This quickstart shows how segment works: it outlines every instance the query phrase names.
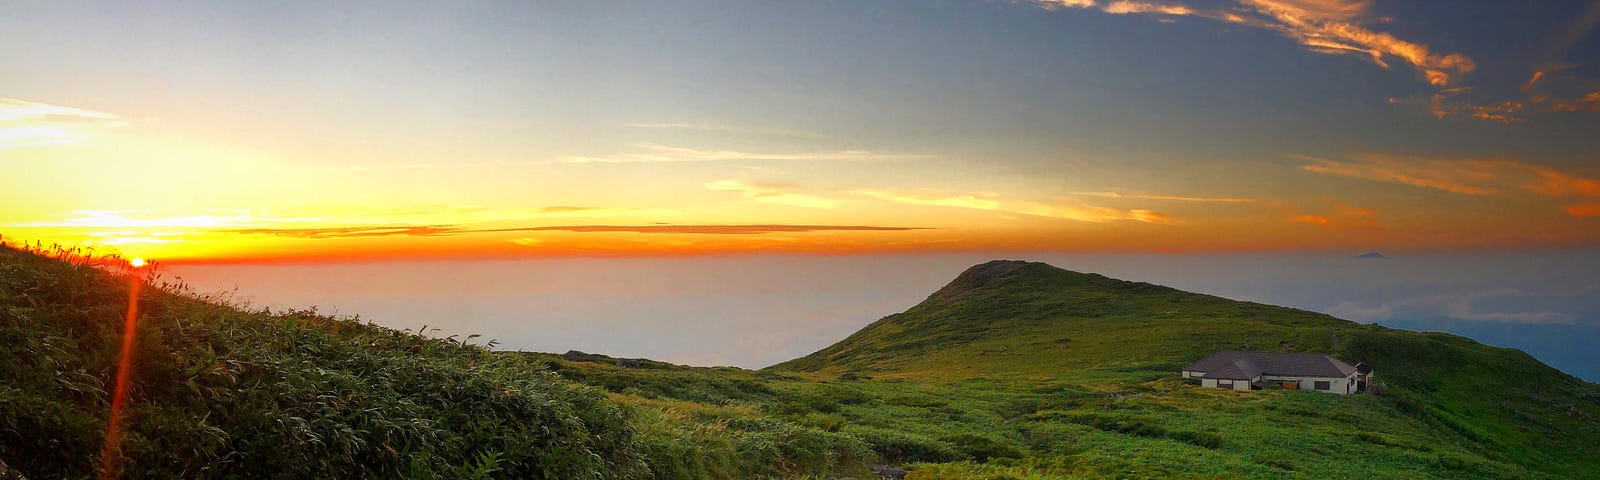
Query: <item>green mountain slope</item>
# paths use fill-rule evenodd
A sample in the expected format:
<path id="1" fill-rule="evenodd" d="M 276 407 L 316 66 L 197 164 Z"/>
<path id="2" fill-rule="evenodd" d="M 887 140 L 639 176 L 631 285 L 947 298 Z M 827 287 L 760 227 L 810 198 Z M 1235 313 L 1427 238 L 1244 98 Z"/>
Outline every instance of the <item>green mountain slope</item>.
<path id="1" fill-rule="evenodd" d="M 907 479 L 1250 478 L 1600 478 L 1600 460 L 1587 454 L 1599 441 L 1600 388 L 1552 370 L 1518 351 L 1488 347 L 1451 335 L 1414 333 L 1360 325 L 1309 312 L 1240 302 L 1020 262 L 994 262 L 974 268 L 915 308 L 886 318 L 822 352 L 764 370 L 689 367 L 599 355 L 504 352 L 302 311 L 276 312 L 239 307 L 174 288 L 143 288 L 123 478 L 543 478 L 632 479 L 870 478 L 873 463 L 912 470 Z M 85 478 L 97 475 L 129 286 L 134 279 L 93 266 L 96 260 L 57 251 L 53 258 L 0 246 L 0 458 L 32 478 Z M 1388 394 L 1344 396 L 1299 391 L 1237 392 L 1200 388 L 1176 377 L 1180 365 L 1220 348 L 1323 351 L 1375 365 Z"/>
<path id="2" fill-rule="evenodd" d="M 736 369 L 696 369 L 638 360 L 639 369 L 610 368 L 592 375 L 542 356 L 495 351 L 451 338 L 441 339 L 309 311 L 270 311 L 231 304 L 225 297 L 192 294 L 180 285 L 155 285 L 129 275 L 126 262 L 63 250 L 15 249 L 0 243 L 0 462 L 33 479 L 99 477 L 129 292 L 136 281 L 142 281 L 130 393 L 120 457 L 122 478 L 660 479 L 687 480 L 864 476 L 875 456 L 861 438 L 768 412 L 761 405 L 777 404 L 779 376 Z"/>
<path id="3" fill-rule="evenodd" d="M 814 354 L 771 367 L 772 371 L 942 382 L 985 380 L 1004 384 L 1069 385 L 1098 389 L 1131 387 L 1189 389 L 1160 382 L 1174 378 L 1182 366 L 1220 349 L 1325 352 L 1352 363 L 1364 361 L 1376 367 L 1376 381 L 1387 384 L 1387 395 L 1336 399 L 1308 397 L 1312 392 L 1258 392 L 1238 394 L 1237 402 L 1194 404 L 1152 402 L 1142 406 L 1162 413 L 1133 418 L 1196 424 L 1196 428 L 1227 430 L 1227 425 L 1204 421 L 1208 415 L 1242 415 L 1227 421 L 1295 421 L 1293 417 L 1276 419 L 1261 403 L 1290 400 L 1362 406 L 1348 424 L 1370 425 L 1375 443 L 1391 443 L 1384 431 L 1412 437 L 1417 445 L 1452 444 L 1473 455 L 1552 474 L 1600 478 L 1600 458 L 1593 457 L 1589 447 L 1600 444 L 1600 388 L 1549 367 L 1520 351 L 1482 345 L 1465 338 L 1441 333 L 1417 333 L 1355 323 L 1312 312 L 1230 300 L 1152 285 L 1063 270 L 1040 263 L 996 261 L 975 266 L 921 303 L 904 312 L 881 319 L 849 337 Z M 1312 414 L 1305 423 L 1312 428 L 1329 420 Z"/>
<path id="4" fill-rule="evenodd" d="M 596 389 L 575 384 L 532 364 L 478 347 L 300 311 L 276 313 L 243 309 L 146 285 L 142 290 L 124 442 L 122 478 L 639 478 L 648 472 L 623 409 Z M 0 460 L 31 478 L 89 478 L 99 475 L 126 307 L 133 276 L 111 274 L 94 265 L 108 262 L 56 250 L 54 259 L 0 245 Z"/>
<path id="5" fill-rule="evenodd" d="M 1370 328 L 1321 314 L 1185 292 L 1166 287 L 1068 271 L 1040 263 L 994 261 L 972 267 L 924 301 L 902 313 L 887 316 L 843 340 L 816 353 L 771 367 L 780 371 L 853 371 L 883 376 L 938 377 L 1002 376 L 1007 377 L 1053 377 L 1084 369 L 1167 363 L 1174 371 L 1193 360 L 1222 349 L 1330 351 L 1355 332 Z"/>

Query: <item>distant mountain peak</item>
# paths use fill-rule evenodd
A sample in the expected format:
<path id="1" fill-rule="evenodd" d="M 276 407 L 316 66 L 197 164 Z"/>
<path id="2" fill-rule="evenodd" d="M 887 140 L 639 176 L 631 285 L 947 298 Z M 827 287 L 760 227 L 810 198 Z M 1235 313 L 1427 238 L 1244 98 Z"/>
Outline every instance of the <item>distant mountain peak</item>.
<path id="1" fill-rule="evenodd" d="M 1354 256 L 1353 258 L 1359 259 L 1376 260 L 1388 259 L 1388 257 L 1381 253 L 1374 251 Z"/>

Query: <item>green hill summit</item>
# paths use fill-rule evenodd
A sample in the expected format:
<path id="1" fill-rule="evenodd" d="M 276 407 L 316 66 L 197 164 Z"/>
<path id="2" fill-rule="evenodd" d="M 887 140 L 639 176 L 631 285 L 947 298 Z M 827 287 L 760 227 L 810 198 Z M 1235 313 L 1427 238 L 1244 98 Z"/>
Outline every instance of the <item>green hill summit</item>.
<path id="1" fill-rule="evenodd" d="M 973 266 L 919 304 L 902 313 L 887 316 L 843 340 L 816 353 L 771 367 L 781 371 L 810 371 L 833 370 L 920 376 L 1053 376 L 1083 368 L 1138 365 L 1186 363 L 1223 349 L 1328 352 L 1349 345 L 1342 341 L 1357 331 L 1376 329 L 1313 312 L 1225 299 L 1141 282 L 1129 282 L 1094 274 L 1074 272 L 1035 262 L 997 260 Z"/>
<path id="2" fill-rule="evenodd" d="M 1280 394 L 1319 395 L 1311 392 L 1254 392 L 1220 404 L 1184 401 L 1179 393 L 1195 386 L 1177 378 L 1183 366 L 1222 350 L 1325 353 L 1348 362 L 1371 364 L 1386 395 L 1350 397 L 1342 406 L 1354 406 L 1365 423 L 1390 426 L 1418 422 L 1426 432 L 1436 430 L 1487 457 L 1552 473 L 1578 467 L 1587 476 L 1600 476 L 1600 464 L 1578 445 L 1600 445 L 1600 388 L 1547 366 L 1519 350 L 1482 345 L 1467 338 L 1441 333 L 1419 333 L 1351 322 L 1320 313 L 1228 299 L 1057 268 L 1043 263 L 999 260 L 973 266 L 922 302 L 901 313 L 890 315 L 815 353 L 770 367 L 771 371 L 946 383 L 996 382 L 1003 384 L 1122 390 L 1141 385 L 1163 398 L 1136 408 L 1181 413 L 1182 421 L 1166 414 L 1133 416 L 1144 421 L 1189 423 L 1221 413 L 1255 412 L 1230 420 L 1250 424 L 1252 415 L 1274 418 L 1263 401 L 1276 402 Z M 1301 423 L 1303 430 L 1259 433 L 1298 438 L 1327 419 L 1317 415 L 1273 420 Z"/>

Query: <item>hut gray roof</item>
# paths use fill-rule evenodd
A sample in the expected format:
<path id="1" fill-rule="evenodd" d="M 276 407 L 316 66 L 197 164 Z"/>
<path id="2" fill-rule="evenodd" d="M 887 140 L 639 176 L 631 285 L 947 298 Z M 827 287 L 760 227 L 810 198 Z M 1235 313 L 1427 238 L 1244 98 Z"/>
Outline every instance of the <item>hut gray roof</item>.
<path id="1" fill-rule="evenodd" d="M 1203 372 L 1207 378 L 1242 380 L 1250 380 L 1260 375 L 1304 377 L 1345 377 L 1356 371 L 1355 367 L 1325 354 L 1315 353 L 1288 353 L 1233 351 L 1221 351 L 1187 366 L 1185 370 Z"/>

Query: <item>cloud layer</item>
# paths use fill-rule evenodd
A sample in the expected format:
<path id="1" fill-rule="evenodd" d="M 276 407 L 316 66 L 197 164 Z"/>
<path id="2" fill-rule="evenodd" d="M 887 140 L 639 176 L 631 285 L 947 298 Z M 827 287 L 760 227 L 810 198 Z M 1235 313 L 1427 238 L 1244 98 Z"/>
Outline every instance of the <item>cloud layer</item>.
<path id="1" fill-rule="evenodd" d="M 88 140 L 89 135 L 86 129 L 97 127 L 123 127 L 127 124 L 112 114 L 88 110 L 0 97 L 0 150 L 13 148 L 64 145 L 78 143 Z"/>
<path id="2" fill-rule="evenodd" d="M 655 225 L 572 225 L 477 229 L 466 228 L 451 225 L 409 226 L 372 226 L 293 228 L 259 228 L 218 230 L 219 233 L 250 235 L 265 235 L 300 238 L 353 238 L 387 236 L 431 236 L 488 233 L 554 231 L 581 233 L 693 234 L 708 235 L 749 235 L 775 233 L 799 233 L 825 231 L 905 231 L 926 229 L 919 227 L 853 225 L 797 225 L 775 224 L 713 225 L 680 225 L 659 224 Z"/>
<path id="3" fill-rule="evenodd" d="M 1051 9 L 1096 9 L 1109 14 L 1133 14 L 1171 17 L 1192 16 L 1273 31 L 1299 43 L 1314 52 L 1335 55 L 1358 55 L 1387 70 L 1394 61 L 1403 62 L 1416 70 L 1424 81 L 1434 86 L 1447 86 L 1455 83 L 1476 68 L 1476 63 L 1464 54 L 1436 52 L 1427 45 L 1399 38 L 1391 34 L 1374 30 L 1371 26 L 1378 21 L 1369 14 L 1370 0 L 1240 0 L 1228 8 L 1200 8 L 1181 3 L 1129 0 L 1034 0 L 1034 4 Z"/>
<path id="4" fill-rule="evenodd" d="M 715 191 L 729 191 L 741 193 L 745 198 L 760 202 L 807 208 L 827 209 L 835 207 L 840 201 L 822 197 L 794 192 L 791 186 L 776 184 L 754 184 L 733 180 L 718 180 L 705 184 L 705 188 Z"/>
<path id="5" fill-rule="evenodd" d="M 881 200 L 905 204 L 972 209 L 1098 223 L 1117 221 L 1131 221 L 1161 224 L 1170 224 L 1174 221 L 1166 215 L 1149 210 L 1137 209 L 1128 210 L 1097 206 L 1068 204 L 1051 204 L 1023 201 L 1001 201 L 997 195 L 984 194 L 934 192 L 906 192 L 865 189 L 858 189 L 853 193 Z"/>
<path id="6" fill-rule="evenodd" d="M 1307 158 L 1311 163 L 1300 167 L 1309 172 L 1408 185 L 1466 195 L 1484 196 L 1493 195 L 1516 195 L 1585 201 L 1563 208 L 1569 215 L 1580 217 L 1600 217 L 1600 204 L 1591 200 L 1600 199 L 1600 179 L 1589 178 L 1544 166 L 1506 158 L 1479 159 L 1475 158 L 1415 157 L 1387 155 L 1369 155 L 1352 160 L 1338 161 Z"/>
<path id="7" fill-rule="evenodd" d="M 647 143 L 634 145 L 638 151 L 611 155 L 562 157 L 560 163 L 659 163 L 682 162 L 751 161 L 871 161 L 915 159 L 923 155 L 889 153 L 857 149 L 797 152 L 764 152 L 718 149 L 707 149 Z"/>

